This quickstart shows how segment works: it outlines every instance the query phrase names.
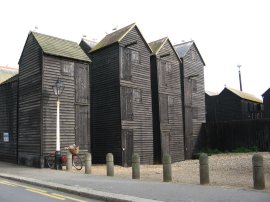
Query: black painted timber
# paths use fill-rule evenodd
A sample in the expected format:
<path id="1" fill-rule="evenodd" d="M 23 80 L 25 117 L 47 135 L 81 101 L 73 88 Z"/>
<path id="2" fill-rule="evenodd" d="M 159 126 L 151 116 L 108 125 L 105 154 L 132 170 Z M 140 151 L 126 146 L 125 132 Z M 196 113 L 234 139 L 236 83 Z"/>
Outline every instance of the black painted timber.
<path id="1" fill-rule="evenodd" d="M 17 163 L 17 101 L 18 95 L 17 97 L 18 87 L 18 76 L 17 74 L 0 85 L 0 141 L 0 160 L 12 163 Z M 8 141 L 4 141 L 4 133 L 8 133 Z"/>

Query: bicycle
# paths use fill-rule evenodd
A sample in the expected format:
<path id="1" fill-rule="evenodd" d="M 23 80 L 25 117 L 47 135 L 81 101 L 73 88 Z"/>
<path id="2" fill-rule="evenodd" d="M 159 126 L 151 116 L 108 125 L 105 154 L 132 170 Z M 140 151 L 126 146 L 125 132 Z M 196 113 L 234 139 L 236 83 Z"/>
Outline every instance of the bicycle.
<path id="1" fill-rule="evenodd" d="M 72 156 L 72 164 L 77 170 L 81 170 L 83 166 L 82 161 L 78 154 L 79 152 L 79 146 L 74 145 L 70 145 L 72 146 L 66 147 L 63 149 L 67 149 L 71 152 Z M 47 164 L 49 168 L 54 168 L 55 160 L 55 154 L 53 153 L 51 153 L 46 156 L 46 158 Z M 67 156 L 65 155 L 61 155 L 61 164 L 62 166 L 66 166 L 67 162 Z"/>

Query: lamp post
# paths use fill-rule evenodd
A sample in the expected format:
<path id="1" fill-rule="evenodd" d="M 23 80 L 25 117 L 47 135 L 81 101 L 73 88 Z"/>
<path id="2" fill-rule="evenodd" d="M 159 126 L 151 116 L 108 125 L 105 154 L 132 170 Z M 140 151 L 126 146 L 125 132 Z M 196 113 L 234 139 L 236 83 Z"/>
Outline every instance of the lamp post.
<path id="1" fill-rule="evenodd" d="M 58 79 L 55 84 L 55 85 L 52 86 L 54 93 L 57 97 L 57 112 L 56 129 L 56 144 L 55 161 L 55 168 L 56 170 L 60 170 L 62 169 L 61 162 L 61 158 L 60 141 L 60 100 L 59 98 L 62 93 L 64 89 L 64 85 L 62 81 L 61 82 L 59 78 Z"/>
<path id="2" fill-rule="evenodd" d="M 240 87 L 240 91 L 242 91 L 242 87 L 241 74 L 240 68 L 241 66 L 239 63 L 237 66 L 239 69 L 239 79 Z"/>

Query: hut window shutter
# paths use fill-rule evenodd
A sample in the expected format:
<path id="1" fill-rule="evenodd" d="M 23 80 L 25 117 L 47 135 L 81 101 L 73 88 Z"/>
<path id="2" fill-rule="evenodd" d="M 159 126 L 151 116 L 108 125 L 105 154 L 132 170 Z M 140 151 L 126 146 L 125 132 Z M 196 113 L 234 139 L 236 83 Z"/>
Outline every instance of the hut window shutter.
<path id="1" fill-rule="evenodd" d="M 138 51 L 132 50 L 131 51 L 131 60 L 133 64 L 140 64 L 140 53 Z"/>
<path id="2" fill-rule="evenodd" d="M 168 95 L 162 94 L 160 94 L 159 96 L 160 116 L 160 122 L 164 123 L 168 123 Z"/>
<path id="3" fill-rule="evenodd" d="M 70 76 L 74 76 L 74 62 L 65 61 L 61 61 L 61 71 L 62 75 Z"/>
<path id="4" fill-rule="evenodd" d="M 133 120 L 133 89 L 129 87 L 127 87 L 121 86 L 121 112 L 122 120 L 126 120 L 131 121 Z"/>
<path id="5" fill-rule="evenodd" d="M 120 78 L 123 80 L 131 81 L 132 76 L 131 71 L 131 50 L 129 49 L 122 49 L 122 58 L 120 72 Z"/>

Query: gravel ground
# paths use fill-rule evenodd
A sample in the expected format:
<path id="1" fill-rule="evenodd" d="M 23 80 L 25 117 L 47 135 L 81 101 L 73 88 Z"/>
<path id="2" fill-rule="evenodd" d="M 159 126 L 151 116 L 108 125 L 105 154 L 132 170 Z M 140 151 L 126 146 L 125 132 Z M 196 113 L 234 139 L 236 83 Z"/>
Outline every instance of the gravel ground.
<path id="1" fill-rule="evenodd" d="M 234 187 L 246 189 L 253 189 L 252 160 L 252 155 L 255 153 L 229 153 L 227 154 L 220 154 L 209 156 L 209 162 L 210 184 L 214 186 Z M 173 180 L 174 183 L 199 184 L 199 160 L 187 160 L 172 164 Z M 162 165 L 141 165 L 141 180 L 148 181 L 162 181 L 163 177 L 162 174 Z M 266 188 L 264 191 L 270 192 L 270 152 L 260 152 L 264 158 L 264 165 Z M 120 178 L 131 179 L 132 173 L 132 169 L 119 166 L 115 166 L 115 176 Z M 106 175 L 106 165 L 92 165 L 92 175 Z M 80 171 L 84 173 L 84 168 Z"/>

